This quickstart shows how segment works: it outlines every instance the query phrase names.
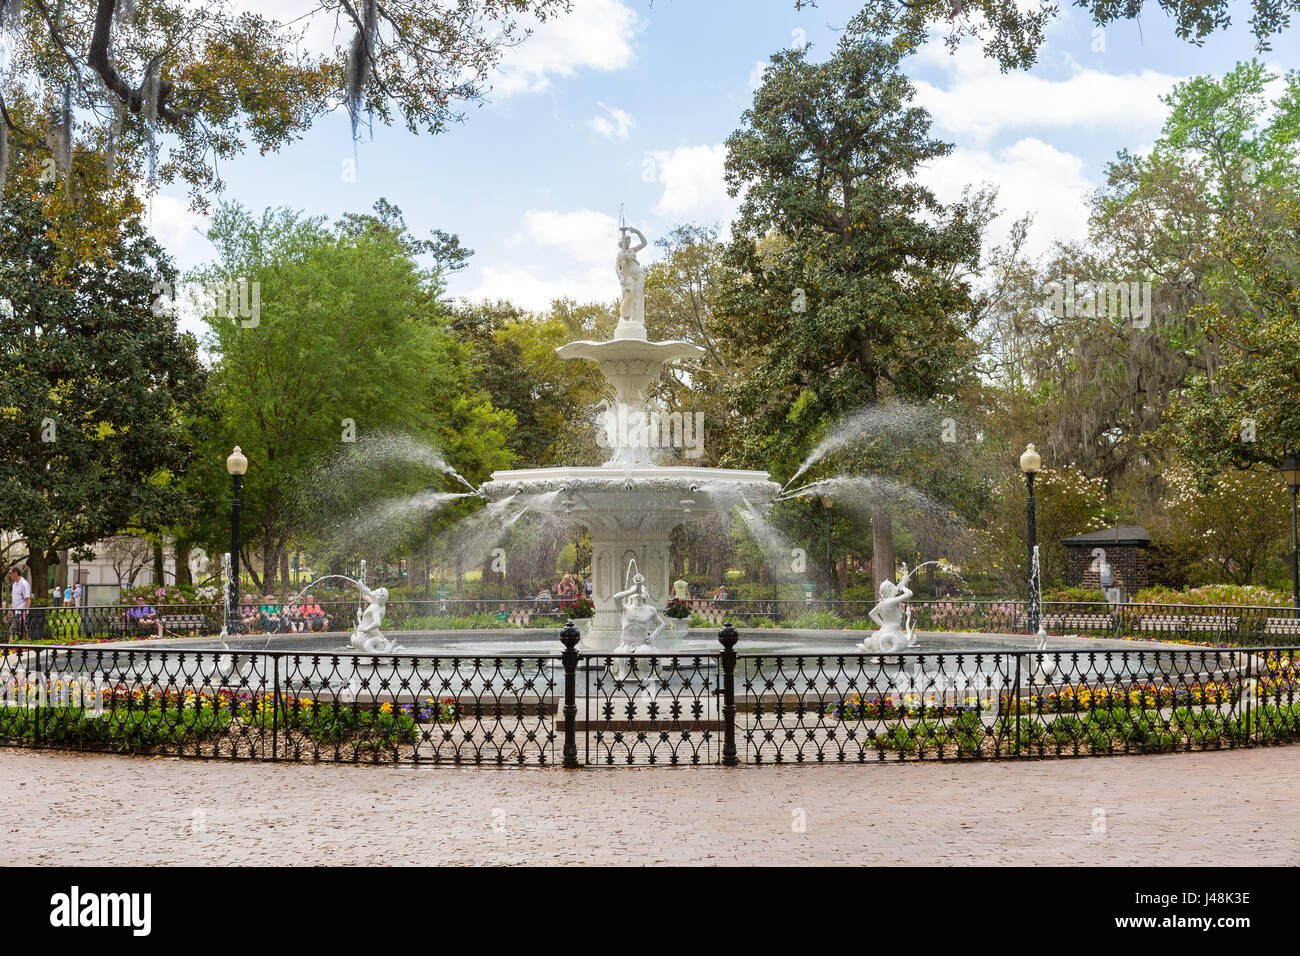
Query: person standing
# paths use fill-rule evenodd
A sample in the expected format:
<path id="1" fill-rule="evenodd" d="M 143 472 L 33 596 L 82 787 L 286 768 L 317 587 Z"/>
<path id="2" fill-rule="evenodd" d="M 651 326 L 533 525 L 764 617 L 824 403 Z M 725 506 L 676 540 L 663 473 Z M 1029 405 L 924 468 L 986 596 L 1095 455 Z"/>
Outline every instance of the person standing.
<path id="1" fill-rule="evenodd" d="M 23 576 L 18 567 L 10 567 L 9 575 L 12 583 L 11 588 L 11 620 L 10 624 L 11 634 L 18 640 L 22 640 L 26 634 L 27 615 L 31 606 L 31 590 L 30 585 Z"/>
<path id="2" fill-rule="evenodd" d="M 81 584 L 77 583 L 72 592 L 73 602 L 75 606 L 82 606 L 82 595 L 83 593 Z"/>
<path id="3" fill-rule="evenodd" d="M 683 601 L 689 600 L 689 584 L 684 578 L 680 578 L 672 584 L 673 596 L 676 600 Z"/>

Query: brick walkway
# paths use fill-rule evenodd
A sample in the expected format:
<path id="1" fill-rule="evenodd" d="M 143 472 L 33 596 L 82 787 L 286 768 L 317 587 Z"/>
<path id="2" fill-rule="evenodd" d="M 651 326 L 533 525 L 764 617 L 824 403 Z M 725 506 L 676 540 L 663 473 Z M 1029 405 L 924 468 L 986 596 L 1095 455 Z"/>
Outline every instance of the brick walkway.
<path id="1" fill-rule="evenodd" d="M 409 863 L 956 864 L 969 863 L 1300 864 L 1300 803 L 1293 795 L 1300 764 L 1300 746 L 1220 753 L 987 764 L 589 770 L 576 772 L 483 768 L 383 768 L 250 764 L 0 750 L 0 863 L 405 864 Z M 794 830 L 801 813 L 805 831 Z"/>

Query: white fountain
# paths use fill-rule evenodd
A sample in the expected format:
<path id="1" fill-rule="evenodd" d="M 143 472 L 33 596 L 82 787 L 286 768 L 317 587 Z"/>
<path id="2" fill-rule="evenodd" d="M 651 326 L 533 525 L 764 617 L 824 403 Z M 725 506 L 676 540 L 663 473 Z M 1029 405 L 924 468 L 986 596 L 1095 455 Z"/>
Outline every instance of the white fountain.
<path id="1" fill-rule="evenodd" d="M 649 342 L 644 323 L 644 272 L 635 254 L 647 244 L 639 229 L 622 227 L 616 264 L 621 290 L 619 321 L 611 341 L 575 341 L 556 349 L 562 359 L 582 359 L 595 363 L 612 389 L 614 402 L 603 426 L 613 455 L 600 467 L 567 467 L 498 471 L 478 491 L 496 502 L 517 496 L 523 508 L 560 516 L 586 526 L 591 536 L 595 617 L 582 645 L 587 650 L 612 651 L 620 645 L 622 625 L 618 594 L 622 589 L 621 572 L 634 560 L 643 578 L 648 604 L 662 608 L 669 596 L 669 536 L 673 528 L 687 520 L 725 512 L 738 505 L 768 506 L 781 491 L 765 472 L 689 466 L 659 466 L 654 460 L 650 448 L 664 444 L 649 429 L 674 420 L 649 413 L 647 394 L 666 363 L 697 358 L 705 350 L 683 341 Z M 640 241 L 632 247 L 630 233 Z"/>

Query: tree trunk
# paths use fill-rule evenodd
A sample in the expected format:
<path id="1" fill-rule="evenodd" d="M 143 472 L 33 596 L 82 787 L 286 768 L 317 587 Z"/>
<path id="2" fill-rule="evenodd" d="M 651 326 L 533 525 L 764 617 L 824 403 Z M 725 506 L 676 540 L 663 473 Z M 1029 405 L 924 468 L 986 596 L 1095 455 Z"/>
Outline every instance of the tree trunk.
<path id="1" fill-rule="evenodd" d="M 69 578 L 69 552 L 66 550 L 59 552 L 60 563 L 56 566 L 55 575 L 55 587 L 61 590 L 65 589 L 68 584 Z"/>
<path id="2" fill-rule="evenodd" d="M 31 582 L 32 595 L 33 599 L 44 598 L 49 595 L 48 582 L 48 565 L 45 550 L 33 546 L 27 560 Z"/>
<path id="3" fill-rule="evenodd" d="M 892 536 L 892 514 L 887 507 L 880 505 L 873 505 L 872 512 L 873 562 L 873 584 L 876 594 L 879 594 L 880 586 L 885 580 L 893 581 L 895 570 L 895 554 Z"/>
<path id="4" fill-rule="evenodd" d="M 246 551 L 241 546 L 241 551 L 244 551 L 243 556 L 243 562 L 244 568 L 251 580 L 259 596 L 266 593 L 263 583 L 252 563 L 250 552 Z"/>
<path id="5" fill-rule="evenodd" d="M 160 538 L 152 542 L 153 552 L 153 582 L 156 587 L 161 587 L 166 585 L 165 574 L 165 561 L 162 542 Z"/>
<path id="6" fill-rule="evenodd" d="M 262 579 L 261 590 L 263 594 L 270 594 L 275 593 L 277 586 L 276 580 L 278 567 L 277 556 L 277 550 L 270 538 L 264 538 L 262 544 Z"/>
<path id="7" fill-rule="evenodd" d="M 290 573 L 288 548 L 281 550 L 279 557 L 280 587 L 279 591 L 281 599 L 283 600 L 288 597 L 287 590 L 290 585 Z"/>
<path id="8" fill-rule="evenodd" d="M 188 540 L 178 538 L 174 541 L 173 548 L 175 559 L 175 579 L 177 585 L 191 585 L 195 583 L 191 574 L 189 566 L 191 547 Z M 213 569 L 209 568 L 210 574 Z"/>

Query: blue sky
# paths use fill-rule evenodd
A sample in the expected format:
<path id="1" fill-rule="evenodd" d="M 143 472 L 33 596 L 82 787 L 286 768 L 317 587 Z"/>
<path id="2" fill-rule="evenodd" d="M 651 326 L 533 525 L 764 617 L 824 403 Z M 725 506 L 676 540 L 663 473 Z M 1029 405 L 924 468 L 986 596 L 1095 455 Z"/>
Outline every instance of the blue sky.
<path id="1" fill-rule="evenodd" d="M 836 33 L 859 4 L 836 0 L 797 13 L 790 0 L 577 0 L 573 12 L 508 53 L 487 105 L 469 110 L 465 123 L 438 137 L 408 135 L 405 129 L 377 127 L 353 149 L 346 114 L 339 110 L 278 155 L 248 155 L 222 167 L 226 197 L 255 209 L 279 204 L 330 217 L 368 209 L 381 195 L 399 206 L 417 235 L 436 227 L 456 233 L 477 253 L 449 287 L 454 296 L 509 299 L 539 309 L 555 296 L 612 299 L 618 294 L 612 266 L 619 209 L 652 240 L 682 221 L 715 222 L 724 228 L 736 207 L 722 186 L 723 144 L 750 101 L 761 64 L 776 50 L 807 41 L 816 59 L 830 54 Z M 968 41 L 954 57 L 937 41 L 911 58 L 906 66 L 939 136 L 955 144 L 954 154 L 926 170 L 923 177 L 943 198 L 956 198 L 964 184 L 995 184 L 1005 213 L 990 238 L 1000 240 L 1009 221 L 1027 210 L 1037 215 L 1029 243 L 1034 252 L 1085 234 L 1085 196 L 1104 181 L 1104 165 L 1121 148 L 1140 149 L 1153 142 L 1165 111 L 1158 97 L 1185 76 L 1223 72 L 1254 55 L 1246 4 L 1235 10 L 1234 27 L 1197 48 L 1177 40 L 1165 15 L 1150 2 L 1142 22 L 1111 26 L 1100 39 L 1083 11 L 1066 7 L 1032 71 L 1003 74 Z M 200 264 L 213 254 L 179 189 L 165 189 L 153 202 L 152 228 L 184 269 Z M 1300 61 L 1294 30 L 1260 58 L 1278 71 Z M 303 0 L 257 3 L 267 14 L 294 15 Z M 348 181 L 346 165 L 355 157 L 355 181 Z"/>

